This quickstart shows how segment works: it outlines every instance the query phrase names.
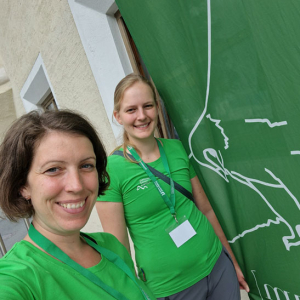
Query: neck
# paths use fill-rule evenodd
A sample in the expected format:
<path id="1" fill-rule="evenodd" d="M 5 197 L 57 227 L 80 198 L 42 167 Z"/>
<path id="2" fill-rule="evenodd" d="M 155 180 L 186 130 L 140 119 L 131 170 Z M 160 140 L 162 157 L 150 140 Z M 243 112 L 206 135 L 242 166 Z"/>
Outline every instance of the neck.
<path id="1" fill-rule="evenodd" d="M 38 231 L 59 248 L 72 259 L 79 264 L 85 268 L 89 268 L 99 263 L 101 259 L 100 253 L 99 253 L 94 249 L 87 244 L 80 236 L 80 231 L 67 235 L 62 235 L 54 233 L 44 228 L 37 222 L 32 221 L 37 231 Z M 53 256 L 48 253 L 40 247 L 27 235 L 24 239 L 29 242 L 42 251 L 53 257 Z M 55 259 L 59 260 L 58 258 L 54 257 Z"/>
<path id="2" fill-rule="evenodd" d="M 81 250 L 83 246 L 83 242 L 80 238 L 80 233 L 79 231 L 68 235 L 61 235 L 57 233 L 54 233 L 46 229 L 37 222 L 33 220 L 33 224 L 36 230 L 44 236 L 58 247 L 64 252 L 69 255 L 74 252 L 79 251 Z M 32 241 L 30 237 L 28 235 L 24 238 L 36 246 L 36 247 L 45 252 L 44 250 L 39 247 L 36 243 Z"/>
<path id="3" fill-rule="evenodd" d="M 150 138 L 146 140 L 136 141 L 130 141 L 140 153 L 140 156 L 142 160 L 146 163 L 148 163 L 157 160 L 160 156 L 159 149 L 156 140 L 153 135 L 153 137 Z"/>

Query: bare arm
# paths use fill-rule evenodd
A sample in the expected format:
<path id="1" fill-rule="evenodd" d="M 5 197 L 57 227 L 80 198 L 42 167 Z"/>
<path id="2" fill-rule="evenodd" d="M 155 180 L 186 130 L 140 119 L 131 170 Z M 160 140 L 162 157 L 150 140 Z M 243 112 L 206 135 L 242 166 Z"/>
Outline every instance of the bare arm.
<path id="1" fill-rule="evenodd" d="M 96 203 L 96 207 L 102 226 L 104 231 L 112 234 L 124 245 L 130 254 L 130 248 L 129 241 L 126 224 L 125 222 L 124 211 L 123 203 L 119 202 L 104 202 L 98 201 Z"/>
<path id="2" fill-rule="evenodd" d="M 249 293 L 249 287 L 245 280 L 242 272 L 234 255 L 222 229 L 213 210 L 209 201 L 205 193 L 197 176 L 191 179 L 193 195 L 195 200 L 195 203 L 198 208 L 207 218 L 213 227 L 214 230 L 223 245 L 227 250 L 229 252 L 234 264 L 240 286 L 240 288 L 244 289 Z"/>

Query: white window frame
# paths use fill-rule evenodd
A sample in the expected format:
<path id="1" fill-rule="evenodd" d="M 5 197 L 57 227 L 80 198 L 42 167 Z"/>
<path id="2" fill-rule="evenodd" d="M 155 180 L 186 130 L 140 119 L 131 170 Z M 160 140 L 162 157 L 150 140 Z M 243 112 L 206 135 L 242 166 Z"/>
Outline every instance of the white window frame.
<path id="1" fill-rule="evenodd" d="M 118 8 L 114 0 L 91 0 L 87 1 L 83 0 L 68 0 L 69 5 L 79 34 L 100 94 L 106 111 L 107 116 L 112 128 L 115 138 L 119 142 L 122 135 L 122 127 L 115 123 L 112 118 L 114 102 L 113 97 L 115 88 L 119 81 L 128 74 L 133 72 L 129 58 L 114 14 L 117 12 Z"/>
<path id="2" fill-rule="evenodd" d="M 28 76 L 24 85 L 21 90 L 20 95 L 26 112 L 29 112 L 33 110 L 41 108 L 43 102 L 50 93 L 52 93 L 56 103 L 56 104 L 59 109 L 59 104 L 56 99 L 53 88 L 49 79 L 43 60 L 41 54 L 39 54 L 35 62 L 33 67 Z"/>

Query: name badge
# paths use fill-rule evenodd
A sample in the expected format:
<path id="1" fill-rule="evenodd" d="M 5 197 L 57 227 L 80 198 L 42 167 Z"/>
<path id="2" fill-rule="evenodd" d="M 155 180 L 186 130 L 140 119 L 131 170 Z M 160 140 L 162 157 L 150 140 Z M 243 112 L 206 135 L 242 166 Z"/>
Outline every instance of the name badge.
<path id="1" fill-rule="evenodd" d="M 167 231 L 177 247 L 178 248 L 188 241 L 189 240 L 195 235 L 196 235 L 196 232 L 190 223 L 186 218 L 185 215 L 183 218 L 179 219 L 179 221 L 175 226 L 177 227 L 171 226 L 174 228 L 170 228 L 165 231 Z"/>

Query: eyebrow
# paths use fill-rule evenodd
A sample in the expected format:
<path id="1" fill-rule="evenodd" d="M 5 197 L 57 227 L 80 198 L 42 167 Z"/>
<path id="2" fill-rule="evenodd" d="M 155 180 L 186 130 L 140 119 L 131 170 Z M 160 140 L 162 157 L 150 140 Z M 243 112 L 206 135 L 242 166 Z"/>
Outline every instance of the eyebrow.
<path id="1" fill-rule="evenodd" d="M 96 157 L 92 156 L 93 157 L 89 157 L 82 160 L 79 162 L 84 162 L 84 161 L 92 159 L 92 160 L 96 161 Z"/>
<path id="2" fill-rule="evenodd" d="M 93 156 L 86 158 L 80 161 L 84 161 L 87 160 L 92 159 L 96 160 L 96 156 Z"/>
<path id="3" fill-rule="evenodd" d="M 46 166 L 47 164 L 58 163 L 65 163 L 65 161 L 55 160 L 51 160 L 49 161 L 48 161 L 42 165 L 39 169 L 40 170 Z M 81 163 L 88 160 L 92 159 L 92 160 L 96 161 L 96 157 L 92 156 L 90 157 L 85 158 L 81 160 L 80 159 L 80 163 Z"/>
<path id="4" fill-rule="evenodd" d="M 138 105 L 135 104 L 130 105 L 124 106 L 124 109 L 133 108 L 131 107 L 135 107 Z M 150 100 L 142 104 L 145 105 L 149 104 L 153 104 L 156 102 L 154 101 Z"/>

